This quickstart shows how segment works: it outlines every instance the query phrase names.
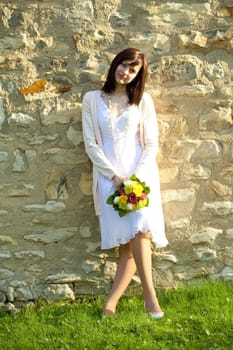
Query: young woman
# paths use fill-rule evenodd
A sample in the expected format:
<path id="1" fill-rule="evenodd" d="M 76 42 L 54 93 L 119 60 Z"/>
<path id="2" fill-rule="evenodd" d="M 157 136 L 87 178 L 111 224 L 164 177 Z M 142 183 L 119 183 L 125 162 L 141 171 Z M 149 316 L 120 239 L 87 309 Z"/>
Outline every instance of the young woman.
<path id="1" fill-rule="evenodd" d="M 149 94 L 144 92 L 147 70 L 147 62 L 145 56 L 140 50 L 133 48 L 127 48 L 119 53 L 113 60 L 110 66 L 106 80 L 101 90 L 87 92 L 83 99 L 83 134 L 86 151 L 93 164 L 93 195 L 96 214 L 99 218 L 101 233 L 101 249 L 109 249 L 119 246 L 120 255 L 117 270 L 110 294 L 104 304 L 103 315 L 114 315 L 118 301 L 123 294 L 137 270 L 141 281 L 145 303 L 145 310 L 154 318 L 163 318 L 163 312 L 160 307 L 153 285 L 152 274 L 151 249 L 151 239 L 158 249 L 164 247 L 168 244 L 164 229 L 164 221 L 160 193 L 159 176 L 156 161 L 156 157 L 158 146 L 158 131 L 155 111 L 153 101 Z M 106 204 L 107 199 L 125 179 L 129 178 L 133 173 L 150 187 L 149 206 L 129 213 L 121 218 L 111 205 Z"/>

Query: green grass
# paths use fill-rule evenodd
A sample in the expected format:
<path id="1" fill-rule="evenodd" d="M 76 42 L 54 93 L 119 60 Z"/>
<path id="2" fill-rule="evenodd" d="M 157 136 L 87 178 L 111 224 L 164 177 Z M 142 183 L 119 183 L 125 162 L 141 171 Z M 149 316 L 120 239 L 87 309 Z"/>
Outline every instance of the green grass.
<path id="1" fill-rule="evenodd" d="M 101 313 L 103 302 L 101 298 L 56 304 L 52 303 L 42 303 L 38 306 L 33 308 L 26 308 L 18 314 L 10 316 L 2 311 L 0 315 L 0 350 L 106 350 L 111 349 L 128 350 L 149 350 L 153 349 L 160 350 L 180 350 L 184 349 L 193 350 L 220 350 L 233 349 L 233 285 L 218 281 L 204 283 L 198 286 L 190 286 L 167 291 L 162 291 L 157 294 L 165 312 L 165 317 L 160 320 L 153 320 L 143 310 L 143 298 L 136 296 L 122 298 L 119 304 L 117 315 L 113 317 L 102 318 Z"/>

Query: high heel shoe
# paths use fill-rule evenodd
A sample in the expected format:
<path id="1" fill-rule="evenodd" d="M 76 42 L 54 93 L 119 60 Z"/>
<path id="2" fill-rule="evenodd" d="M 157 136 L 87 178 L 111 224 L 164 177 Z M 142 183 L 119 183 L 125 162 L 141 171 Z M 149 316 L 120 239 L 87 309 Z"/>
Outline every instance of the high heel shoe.
<path id="1" fill-rule="evenodd" d="M 160 319 L 164 317 L 164 312 L 160 311 L 161 312 L 148 312 L 149 315 L 154 319 Z M 144 302 L 144 309 L 146 312 L 146 307 Z"/>
<path id="2" fill-rule="evenodd" d="M 160 319 L 164 316 L 164 312 L 149 312 L 149 315 L 154 319 Z"/>

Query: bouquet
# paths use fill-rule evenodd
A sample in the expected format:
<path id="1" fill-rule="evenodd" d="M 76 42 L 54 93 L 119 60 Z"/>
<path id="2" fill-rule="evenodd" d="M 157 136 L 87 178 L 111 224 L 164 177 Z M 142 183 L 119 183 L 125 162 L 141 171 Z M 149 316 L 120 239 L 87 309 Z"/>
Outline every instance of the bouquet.
<path id="1" fill-rule="evenodd" d="M 129 179 L 125 180 L 113 194 L 109 196 L 106 202 L 107 204 L 112 205 L 115 210 L 118 211 L 119 216 L 122 217 L 129 213 L 142 208 L 148 206 L 149 202 L 148 194 L 150 193 L 150 187 L 146 186 L 145 182 L 141 182 L 134 173 Z"/>

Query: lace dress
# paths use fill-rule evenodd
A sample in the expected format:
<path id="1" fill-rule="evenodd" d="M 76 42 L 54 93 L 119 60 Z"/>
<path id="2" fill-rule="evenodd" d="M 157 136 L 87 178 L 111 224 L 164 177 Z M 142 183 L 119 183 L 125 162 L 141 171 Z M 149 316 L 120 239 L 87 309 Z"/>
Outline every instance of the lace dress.
<path id="1" fill-rule="evenodd" d="M 99 217 L 100 228 L 101 232 L 101 249 L 107 249 L 112 248 L 126 243 L 133 238 L 139 232 L 151 231 L 151 237 L 157 248 L 165 247 L 168 243 L 165 233 L 164 226 L 164 220 L 161 202 L 159 178 L 156 162 L 154 161 L 150 168 L 145 170 L 145 177 L 139 180 L 146 181 L 146 184 L 150 186 L 149 202 L 149 206 L 128 214 L 120 218 L 118 212 L 114 210 L 112 206 L 106 203 L 107 199 L 116 189 L 112 181 L 100 173 L 98 177 L 98 186 L 102 209 L 102 213 Z M 128 177 L 134 174 L 136 168 L 140 160 L 143 150 L 139 143 L 138 130 L 140 115 L 138 107 L 134 105 L 128 106 L 119 117 L 115 118 L 111 117 L 110 112 L 102 97 L 100 97 L 98 107 L 98 124 L 101 132 L 103 151 L 105 155 L 111 162 L 118 171 L 118 175 Z"/>

